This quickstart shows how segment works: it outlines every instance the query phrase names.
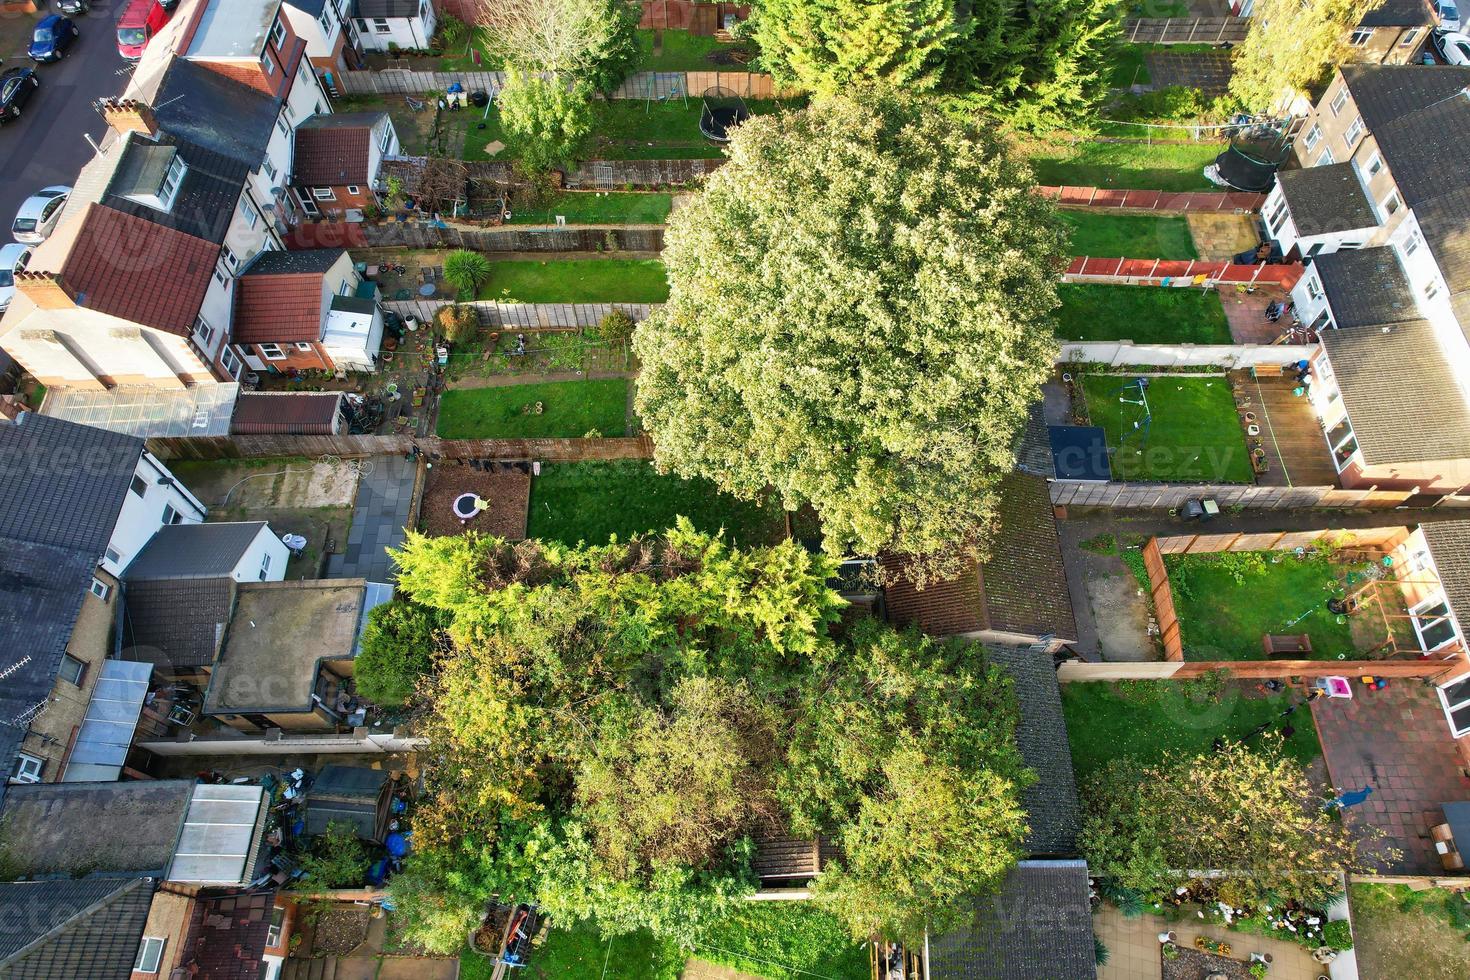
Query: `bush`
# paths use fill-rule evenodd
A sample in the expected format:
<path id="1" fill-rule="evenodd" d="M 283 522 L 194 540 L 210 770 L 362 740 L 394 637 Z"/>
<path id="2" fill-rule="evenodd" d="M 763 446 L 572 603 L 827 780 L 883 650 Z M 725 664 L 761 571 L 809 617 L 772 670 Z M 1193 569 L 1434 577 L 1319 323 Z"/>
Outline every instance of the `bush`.
<path id="1" fill-rule="evenodd" d="M 438 28 L 434 40 L 445 50 L 452 52 L 458 51 L 467 45 L 470 35 L 470 28 L 464 21 L 450 14 L 440 14 Z"/>
<path id="2" fill-rule="evenodd" d="M 351 823 L 332 821 L 325 833 L 317 837 L 310 852 L 301 858 L 301 868 L 305 873 L 301 882 L 312 887 L 334 889 L 360 886 L 365 879 L 369 866 L 368 856 Z"/>
<path id="3" fill-rule="evenodd" d="M 482 253 L 461 249 L 451 253 L 446 257 L 444 265 L 444 278 L 462 294 L 462 298 L 473 298 L 481 288 L 489 283 L 492 272 L 491 263 Z"/>
<path id="4" fill-rule="evenodd" d="M 601 318 L 597 328 L 597 332 L 601 339 L 611 345 L 625 344 L 631 340 L 636 324 L 628 313 L 621 309 L 615 308 Z"/>
<path id="5" fill-rule="evenodd" d="M 474 338 L 479 328 L 479 319 L 473 307 L 466 305 L 443 306 L 436 314 L 438 332 L 451 343 L 466 343 Z"/>
<path id="6" fill-rule="evenodd" d="M 1342 951 L 1353 948 L 1354 943 L 1350 925 L 1348 921 L 1344 919 L 1330 921 L 1324 926 L 1323 944 L 1335 950 Z"/>
<path id="7" fill-rule="evenodd" d="M 433 667 L 432 655 L 442 624 L 442 616 L 435 611 L 405 600 L 396 600 L 378 606 L 370 612 L 355 663 L 354 677 L 357 693 L 379 706 L 401 706 L 413 696 L 419 678 L 429 673 Z"/>

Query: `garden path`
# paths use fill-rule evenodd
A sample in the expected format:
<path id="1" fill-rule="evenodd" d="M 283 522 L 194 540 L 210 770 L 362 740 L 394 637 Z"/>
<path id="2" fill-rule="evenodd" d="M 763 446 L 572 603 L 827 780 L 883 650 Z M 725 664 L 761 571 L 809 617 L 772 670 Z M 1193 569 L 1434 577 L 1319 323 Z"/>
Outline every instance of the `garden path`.
<path id="1" fill-rule="evenodd" d="M 1094 934 L 1106 945 L 1110 953 L 1109 963 L 1098 970 L 1098 980 L 1155 980 L 1161 976 L 1160 932 L 1175 931 L 1181 944 L 1191 947 L 1196 934 L 1228 942 L 1233 947 L 1232 958 L 1246 960 L 1252 952 L 1269 953 L 1272 957 L 1269 974 L 1270 980 L 1315 980 L 1324 972 L 1305 949 L 1296 944 L 1230 930 L 1221 925 L 1185 921 L 1171 923 L 1160 916 L 1144 915 L 1131 919 L 1123 916 L 1115 906 L 1105 902 L 1093 917 Z"/>

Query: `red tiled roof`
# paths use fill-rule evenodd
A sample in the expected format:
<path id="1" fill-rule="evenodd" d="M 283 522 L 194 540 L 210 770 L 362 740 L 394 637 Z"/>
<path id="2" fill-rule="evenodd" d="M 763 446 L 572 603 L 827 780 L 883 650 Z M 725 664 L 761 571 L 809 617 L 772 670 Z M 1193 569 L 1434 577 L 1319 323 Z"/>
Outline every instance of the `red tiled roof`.
<path id="1" fill-rule="evenodd" d="M 78 220 L 82 223 L 59 272 L 81 306 L 183 336 L 190 334 L 206 294 L 219 252 L 219 246 L 173 229 L 93 203 Z"/>
<path id="2" fill-rule="evenodd" d="M 235 342 L 245 344 L 303 342 L 315 342 L 321 338 L 322 319 L 323 276 L 319 273 L 245 274 L 236 283 L 233 337 Z"/>
<path id="3" fill-rule="evenodd" d="M 314 435 L 331 434 L 336 431 L 336 421 L 342 397 L 341 393 L 294 393 L 241 393 L 237 399 L 231 429 L 235 434 L 277 434 Z"/>
<path id="4" fill-rule="evenodd" d="M 887 556 L 881 561 L 891 582 L 883 589 L 889 620 L 900 626 L 914 626 L 926 634 L 942 636 L 980 631 L 988 628 L 984 599 L 977 567 L 972 564 L 956 578 L 943 581 L 929 581 L 921 592 L 903 572 L 903 561 Z"/>
<path id="5" fill-rule="evenodd" d="M 367 184 L 369 178 L 369 155 L 372 133 L 370 126 L 330 126 L 304 127 L 296 131 L 293 170 L 293 179 L 296 184 L 306 186 L 334 186 Z"/>
<path id="6" fill-rule="evenodd" d="M 258 980 L 261 973 L 274 902 L 274 892 L 200 898 L 195 904 L 183 950 L 183 966 L 189 975 L 205 980 Z"/>

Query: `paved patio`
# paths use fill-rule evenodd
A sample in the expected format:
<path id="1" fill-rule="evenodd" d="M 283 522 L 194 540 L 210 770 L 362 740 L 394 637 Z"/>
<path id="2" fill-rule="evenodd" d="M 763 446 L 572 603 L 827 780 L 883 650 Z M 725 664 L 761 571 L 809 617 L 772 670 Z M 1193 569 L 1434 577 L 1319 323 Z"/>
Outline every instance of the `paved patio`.
<path id="1" fill-rule="evenodd" d="M 1104 903 L 1093 917 L 1094 934 L 1107 946 L 1110 956 L 1108 964 L 1098 969 L 1098 980 L 1159 980 L 1161 973 L 1160 933 L 1174 930 L 1181 945 L 1191 948 L 1196 935 L 1204 935 L 1227 942 L 1233 947 L 1233 959 L 1247 960 L 1252 953 L 1269 953 L 1273 959 L 1268 976 L 1273 980 L 1314 980 L 1324 972 L 1304 949 L 1296 944 L 1233 931 L 1219 925 L 1184 921 L 1171 923 L 1161 917 L 1146 915 L 1131 919 L 1125 917 L 1112 905 Z"/>
<path id="2" fill-rule="evenodd" d="M 1272 344 L 1290 327 L 1290 316 L 1284 316 L 1274 323 L 1266 319 L 1265 310 L 1274 301 L 1290 301 L 1290 294 L 1275 287 L 1263 286 L 1250 293 L 1241 288 L 1227 288 L 1218 290 L 1233 339 L 1237 344 Z"/>
<path id="3" fill-rule="evenodd" d="M 1443 821 L 1441 802 L 1470 800 L 1470 779 L 1466 779 L 1438 697 L 1432 686 L 1420 681 L 1394 680 L 1383 691 L 1369 691 L 1354 682 L 1352 700 L 1322 698 L 1311 703 L 1331 781 L 1340 792 L 1371 786 L 1374 792 L 1364 804 L 1348 809 L 1343 817 L 1350 827 L 1377 827 L 1386 834 L 1382 844 L 1402 852 L 1401 859 L 1390 861 L 1380 855 L 1374 864 L 1384 872 L 1400 874 L 1442 874 L 1444 869 L 1427 836 L 1430 827 Z"/>
<path id="4" fill-rule="evenodd" d="M 1249 214 L 1225 212 L 1221 213 L 1201 213 L 1187 213 L 1185 217 L 1199 258 L 1214 261 L 1225 261 L 1246 250 L 1255 248 L 1261 241 L 1257 216 Z"/>
<path id="5" fill-rule="evenodd" d="M 1154 89 L 1176 86 L 1199 88 L 1205 96 L 1210 98 L 1224 94 L 1228 88 L 1231 75 L 1231 61 L 1229 52 L 1222 50 L 1185 54 L 1166 51 L 1146 53 L 1145 57 Z"/>
<path id="6" fill-rule="evenodd" d="M 329 578 L 365 578 L 369 581 L 385 583 L 393 580 L 395 572 L 386 551 L 389 547 L 399 548 L 405 540 L 405 527 L 410 522 L 418 461 L 394 455 L 372 457 L 372 470 L 361 477 L 345 551 L 331 556 L 328 569 Z"/>

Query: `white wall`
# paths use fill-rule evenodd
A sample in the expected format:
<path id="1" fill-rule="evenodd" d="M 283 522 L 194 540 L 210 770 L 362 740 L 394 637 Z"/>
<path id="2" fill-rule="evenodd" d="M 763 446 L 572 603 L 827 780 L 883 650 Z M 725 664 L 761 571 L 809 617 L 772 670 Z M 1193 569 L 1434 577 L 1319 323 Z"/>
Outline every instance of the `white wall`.
<path id="1" fill-rule="evenodd" d="M 203 522 L 207 512 L 202 503 L 178 481 L 161 461 L 146 451 L 140 457 L 135 473 L 147 485 L 142 496 L 130 488 L 121 507 L 109 545 L 110 553 L 99 557 L 101 568 L 118 577 L 163 524 L 165 506 L 171 506 L 181 517 L 180 523 L 196 524 Z M 173 481 L 171 485 L 159 482 L 166 479 Z"/>
<path id="2" fill-rule="evenodd" d="M 385 18 L 388 33 L 378 33 L 374 19 L 354 18 L 351 22 L 363 48 L 370 51 L 387 51 L 391 42 L 401 48 L 427 48 L 436 26 L 436 17 L 430 0 L 421 0 L 427 12 L 426 18 Z"/>
<path id="3" fill-rule="evenodd" d="M 1112 365 L 1137 365 L 1179 367 L 1184 366 L 1238 368 L 1257 366 L 1279 367 L 1310 358 L 1317 349 L 1316 345 L 1249 345 L 1137 344 L 1130 341 L 1104 342 L 1065 342 L 1061 344 L 1059 363 L 1074 361 Z"/>
<path id="4" fill-rule="evenodd" d="M 280 9 L 296 35 L 306 42 L 306 55 L 310 58 L 326 58 L 332 56 L 336 40 L 341 31 L 341 18 L 334 7 L 335 0 L 327 0 L 323 5 L 323 16 L 327 23 L 325 29 L 320 19 L 295 8 L 289 0 Z"/>
<path id="5" fill-rule="evenodd" d="M 230 574 L 236 582 L 279 581 L 284 579 L 286 566 L 289 556 L 289 551 L 271 527 L 265 525 Z M 261 575 L 262 562 L 269 556 L 269 566 L 265 575 Z"/>
<path id="6" fill-rule="evenodd" d="M 93 387 L 96 373 L 126 379 L 131 384 L 155 384 L 168 387 L 182 387 L 177 374 L 204 376 L 212 373 L 181 337 L 148 328 L 93 310 L 78 308 L 62 310 L 39 310 L 19 296 L 4 318 L 4 333 L 0 337 L 0 346 L 34 375 L 50 384 L 57 380 Z"/>
<path id="7" fill-rule="evenodd" d="M 372 140 L 369 152 L 368 187 L 376 189 L 382 160 L 385 155 L 396 155 L 400 149 L 400 143 L 391 117 L 386 115 L 374 126 L 371 135 Z M 390 135 L 386 151 L 382 150 L 384 130 L 389 131 Z"/>

